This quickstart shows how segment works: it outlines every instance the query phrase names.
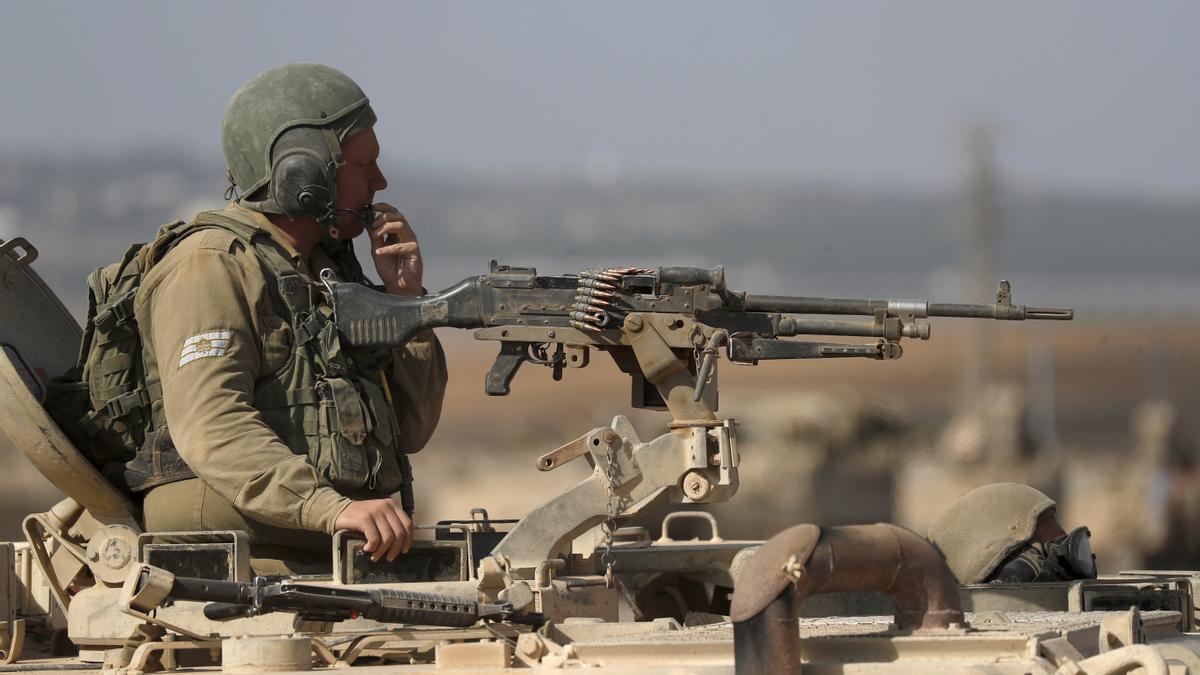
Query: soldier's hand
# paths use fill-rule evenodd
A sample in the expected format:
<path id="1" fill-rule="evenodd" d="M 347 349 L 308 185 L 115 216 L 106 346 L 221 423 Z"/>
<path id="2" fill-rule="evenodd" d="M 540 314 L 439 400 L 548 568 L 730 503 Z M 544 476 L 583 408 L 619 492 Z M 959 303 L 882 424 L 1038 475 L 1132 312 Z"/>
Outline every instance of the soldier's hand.
<path id="1" fill-rule="evenodd" d="M 374 226 L 368 229 L 372 248 L 372 255 L 376 268 L 387 291 L 399 295 L 420 295 L 422 291 L 423 264 L 420 249 L 414 232 L 404 216 L 394 207 L 386 203 L 377 203 L 373 205 L 377 215 Z"/>
<path id="2" fill-rule="evenodd" d="M 354 501 L 342 511 L 335 521 L 335 529 L 348 529 L 362 534 L 368 539 L 362 550 L 370 554 L 373 562 L 383 558 L 392 561 L 401 553 L 407 553 L 411 547 L 413 539 L 413 526 L 410 518 L 397 501 L 391 498 Z"/>

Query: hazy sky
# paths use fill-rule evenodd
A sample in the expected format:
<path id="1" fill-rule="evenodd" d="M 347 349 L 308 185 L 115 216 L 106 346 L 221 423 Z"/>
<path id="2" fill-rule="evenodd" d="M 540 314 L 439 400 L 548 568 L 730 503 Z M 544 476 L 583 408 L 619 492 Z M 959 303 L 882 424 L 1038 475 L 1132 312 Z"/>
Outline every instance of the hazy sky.
<path id="1" fill-rule="evenodd" d="M 1067 2 L 617 2 L 52 2 L 38 0 L 0 3 L 0 144 L 62 149 L 168 143 L 215 156 L 222 108 L 240 83 L 269 66 L 296 60 L 320 61 L 343 69 L 363 85 L 381 118 L 379 130 L 387 158 L 410 166 L 475 171 L 633 171 L 770 174 L 942 185 L 959 179 L 961 128 L 972 118 L 990 118 L 1001 131 L 1001 161 L 1011 176 L 1097 190 L 1130 189 L 1189 196 L 1200 194 L 1200 90 L 1198 86 L 1200 2 Z"/>

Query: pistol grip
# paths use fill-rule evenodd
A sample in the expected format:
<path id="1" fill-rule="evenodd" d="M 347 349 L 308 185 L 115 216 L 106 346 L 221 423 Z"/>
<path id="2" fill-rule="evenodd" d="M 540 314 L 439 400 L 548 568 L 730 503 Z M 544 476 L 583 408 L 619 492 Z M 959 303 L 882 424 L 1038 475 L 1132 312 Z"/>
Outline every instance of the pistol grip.
<path id="1" fill-rule="evenodd" d="M 485 377 L 485 394 L 492 396 L 502 396 L 509 394 L 511 381 L 522 364 L 528 360 L 527 344 L 517 342 L 502 342 L 500 352 Z"/>
<path id="2" fill-rule="evenodd" d="M 251 617 L 255 615 L 254 606 L 241 604 L 218 602 L 210 602 L 203 609 L 203 613 L 206 618 L 212 621 L 226 621 L 236 619 Z"/>

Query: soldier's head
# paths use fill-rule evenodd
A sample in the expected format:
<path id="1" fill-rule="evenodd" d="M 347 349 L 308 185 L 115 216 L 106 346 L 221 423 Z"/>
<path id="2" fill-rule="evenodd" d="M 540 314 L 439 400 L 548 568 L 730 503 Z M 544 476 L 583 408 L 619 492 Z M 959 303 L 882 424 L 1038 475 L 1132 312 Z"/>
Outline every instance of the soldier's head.
<path id="1" fill-rule="evenodd" d="M 929 528 L 928 537 L 943 553 L 950 568 L 960 583 L 1016 583 L 1096 578 L 1095 557 L 1092 553 L 1089 530 L 1082 526 L 1066 533 L 1057 520 L 1057 504 L 1040 491 L 1019 483 L 997 483 L 976 488 L 952 502 Z"/>
<path id="2" fill-rule="evenodd" d="M 324 226 L 343 228 L 342 237 L 356 236 L 370 217 L 369 208 L 375 192 L 387 186 L 376 161 L 380 149 L 372 128 L 377 119 L 366 96 L 354 81 L 339 71 L 324 65 L 296 63 L 272 68 L 251 79 L 234 94 L 225 111 L 222 126 L 222 143 L 231 181 L 241 192 L 240 203 L 254 210 L 296 219 L 312 219 Z"/>

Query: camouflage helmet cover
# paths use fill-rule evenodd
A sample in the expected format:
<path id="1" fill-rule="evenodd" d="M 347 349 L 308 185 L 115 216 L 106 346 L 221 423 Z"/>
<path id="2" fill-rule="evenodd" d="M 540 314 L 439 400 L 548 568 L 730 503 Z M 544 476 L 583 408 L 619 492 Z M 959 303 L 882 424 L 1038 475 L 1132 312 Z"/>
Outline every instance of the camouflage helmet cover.
<path id="1" fill-rule="evenodd" d="M 272 151 L 277 140 L 286 132 L 297 127 L 310 127 L 331 130 L 339 143 L 356 131 L 373 126 L 376 119 L 365 94 L 354 81 L 338 70 L 320 64 L 292 63 L 266 70 L 247 82 L 234 94 L 225 110 L 222 125 L 222 145 L 231 177 L 244 196 L 250 196 L 267 184 L 271 176 Z"/>
<path id="2" fill-rule="evenodd" d="M 1043 514 L 1056 507 L 1056 502 L 1034 488 L 1018 483 L 994 483 L 977 488 L 959 497 L 946 508 L 930 527 L 927 536 L 942 552 L 950 568 L 961 584 L 983 583 L 1007 556 L 1031 539 Z"/>

